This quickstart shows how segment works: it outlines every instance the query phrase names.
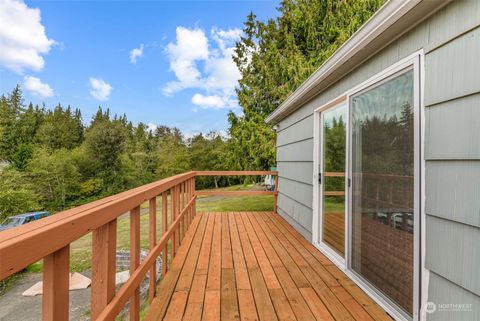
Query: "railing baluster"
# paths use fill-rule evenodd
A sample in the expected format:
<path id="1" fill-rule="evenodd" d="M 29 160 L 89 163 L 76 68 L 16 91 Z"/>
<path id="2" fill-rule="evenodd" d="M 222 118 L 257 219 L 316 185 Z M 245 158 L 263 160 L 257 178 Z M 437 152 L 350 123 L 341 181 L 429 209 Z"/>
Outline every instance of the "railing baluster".
<path id="1" fill-rule="evenodd" d="M 190 180 L 186 180 L 188 181 L 185 184 L 185 185 L 187 188 L 187 203 L 190 202 Z M 187 225 L 187 229 L 190 225 L 190 207 L 189 205 L 187 212 L 187 219 L 186 217 Z"/>
<path id="2" fill-rule="evenodd" d="M 178 200 L 178 202 L 177 214 L 179 217 L 182 210 L 182 192 L 183 188 L 180 188 L 178 191 L 179 195 Z M 180 246 L 181 242 L 182 244 L 183 237 L 183 233 L 181 233 L 180 228 L 182 228 L 184 224 L 179 224 L 179 233 L 180 237 L 179 237 L 177 246 Z M 183 219 L 183 217 L 182 216 L 181 223 L 182 223 Z M 183 183 L 180 183 L 180 187 L 182 184 Z"/>
<path id="3" fill-rule="evenodd" d="M 149 200 L 149 240 L 150 250 L 152 250 L 156 244 L 156 197 Z M 149 296 L 149 302 L 151 303 L 155 297 L 156 287 L 156 260 L 150 269 Z"/>
<path id="4" fill-rule="evenodd" d="M 181 208 L 182 210 L 185 209 L 185 206 L 187 202 L 186 195 L 186 181 L 182 182 L 182 203 Z M 183 231 L 182 241 L 185 236 L 185 235 L 187 228 L 187 222 L 186 215 L 184 215 L 182 219 L 183 224 L 182 233 Z"/>
<path id="5" fill-rule="evenodd" d="M 171 222 L 174 222 L 176 218 L 176 212 L 177 200 L 176 202 L 177 196 L 177 191 L 176 193 L 177 187 L 175 186 L 174 185 L 171 189 Z M 171 251 L 172 261 L 176 254 L 177 242 L 177 232 L 175 229 L 173 233 L 173 237 L 171 240 Z"/>
<path id="6" fill-rule="evenodd" d="M 132 275 L 139 265 L 140 261 L 140 207 L 136 206 L 130 213 L 130 275 Z M 139 288 L 137 288 L 134 293 L 130 301 L 130 321 L 139 321 L 140 303 L 140 297 Z"/>
<path id="7" fill-rule="evenodd" d="M 69 321 L 69 272 L 70 244 L 43 258 L 44 260 L 43 287 L 42 317 L 43 321 Z"/>
<path id="8" fill-rule="evenodd" d="M 115 295 L 116 254 L 116 234 L 117 220 L 115 219 L 93 231 L 92 236 L 92 274 L 91 297 L 91 320 L 94 321 Z"/>
<path id="9" fill-rule="evenodd" d="M 181 206 L 180 201 L 180 191 L 181 193 L 180 185 L 182 184 L 179 184 L 177 190 L 177 213 L 177 217 L 180 216 L 181 209 L 180 206 Z M 182 240 L 181 238 L 180 229 L 180 225 L 182 224 L 178 224 L 177 229 L 178 233 L 177 242 L 177 249 L 179 248 Z M 180 221 L 181 223 L 181 220 Z"/>
<path id="10" fill-rule="evenodd" d="M 168 212 L 168 197 L 167 192 L 163 192 L 162 195 L 162 235 L 164 235 L 167 233 Z M 168 268 L 168 242 L 166 242 L 166 244 L 162 252 L 162 279 L 164 278 Z"/>

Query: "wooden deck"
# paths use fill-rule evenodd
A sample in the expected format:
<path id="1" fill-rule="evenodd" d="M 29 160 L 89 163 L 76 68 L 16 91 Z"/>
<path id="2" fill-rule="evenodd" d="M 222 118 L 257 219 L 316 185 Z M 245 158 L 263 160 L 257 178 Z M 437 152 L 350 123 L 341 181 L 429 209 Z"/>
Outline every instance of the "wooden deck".
<path id="1" fill-rule="evenodd" d="M 241 213 L 199 213 L 192 223 L 165 278 L 160 284 L 157 294 L 149 309 L 145 320 L 308 320 L 390 320 L 392 319 L 342 272 L 280 217 L 272 212 L 245 212 Z"/>

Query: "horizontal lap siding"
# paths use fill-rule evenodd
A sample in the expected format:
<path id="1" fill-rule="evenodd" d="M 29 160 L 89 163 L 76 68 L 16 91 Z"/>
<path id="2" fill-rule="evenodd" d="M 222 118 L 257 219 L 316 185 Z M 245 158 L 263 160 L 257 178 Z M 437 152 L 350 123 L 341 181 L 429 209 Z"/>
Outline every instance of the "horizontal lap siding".
<path id="1" fill-rule="evenodd" d="M 299 182 L 306 184 L 312 185 L 313 162 L 279 162 L 277 168 L 280 177 Z"/>
<path id="2" fill-rule="evenodd" d="M 312 237 L 311 226 L 311 209 L 306 207 L 305 206 L 286 196 L 279 193 L 278 213 L 284 218 L 303 236 L 308 240 L 311 241 Z"/>
<path id="3" fill-rule="evenodd" d="M 480 259 L 480 78 L 480 7 L 477 2 L 468 1 L 463 3 L 453 3 L 439 13 L 441 19 L 431 23 L 431 41 L 438 46 L 425 55 L 425 104 L 426 214 L 426 268 L 430 270 L 429 289 L 429 301 L 439 304 L 446 303 L 474 303 L 471 311 L 459 312 L 437 311 L 426 316 L 428 320 L 478 320 L 480 315 L 480 279 L 479 275 Z M 439 41 L 442 32 L 449 34 L 444 44 Z M 459 27 L 457 35 L 451 31 Z"/>
<path id="4" fill-rule="evenodd" d="M 463 161 L 440 160 L 427 162 L 426 173 L 426 212 L 430 215 L 443 218 L 448 220 L 470 225 L 480 228 L 480 161 Z"/>
<path id="5" fill-rule="evenodd" d="M 478 133 L 480 126 L 480 119 L 479 115 L 480 103 L 480 93 L 445 102 L 426 108 L 426 127 L 425 158 L 428 160 L 445 159 L 469 159 L 476 160 L 480 159 L 480 140 L 478 136 L 471 133 Z M 441 144 L 436 142 L 442 142 Z"/>
<path id="6" fill-rule="evenodd" d="M 313 186 L 310 184 L 301 183 L 296 181 L 291 180 L 280 177 L 279 180 L 279 186 L 283 186 L 280 190 L 281 193 L 293 199 L 307 207 L 311 209 L 312 208 Z"/>
<path id="7" fill-rule="evenodd" d="M 313 138 L 308 139 L 300 141 L 290 144 L 277 147 L 277 162 L 312 162 L 313 154 Z"/>
<path id="8" fill-rule="evenodd" d="M 279 128 L 277 132 L 277 167 L 279 174 L 278 213 L 283 217 L 298 231 L 307 239 L 311 240 L 312 201 L 313 191 L 312 181 L 313 169 L 313 115 L 303 115 L 301 114 L 292 120 L 279 124 Z"/>
<path id="9" fill-rule="evenodd" d="M 427 245 L 426 260 L 426 267 L 454 283 L 459 285 L 473 293 L 480 296 L 480 252 L 479 248 L 480 242 L 480 235 L 478 228 L 460 223 L 449 221 L 431 216 L 427 216 L 426 229 L 426 241 Z M 437 237 L 440 235 L 444 237 Z"/>
<path id="10" fill-rule="evenodd" d="M 301 120 L 285 128 L 279 128 L 277 132 L 277 139 L 279 143 L 278 147 L 289 144 L 294 143 L 314 137 L 313 136 L 313 115 L 309 115 Z"/>
<path id="11" fill-rule="evenodd" d="M 451 303 L 476 302 L 471 313 L 460 314 L 439 312 L 427 315 L 427 320 L 480 320 L 479 287 L 479 273 L 475 274 L 471 269 L 479 268 L 480 196 L 480 1 L 468 0 L 464 1 L 453 1 L 395 41 L 336 83 L 281 121 L 277 138 L 277 152 L 280 181 L 279 190 L 279 213 L 304 235 L 311 232 L 312 204 L 304 205 L 313 198 L 302 194 L 312 192 L 308 189 L 298 187 L 303 183 L 308 184 L 313 173 L 313 111 L 381 71 L 418 50 L 423 49 L 425 53 L 425 86 L 424 97 L 425 109 L 426 225 L 426 265 L 431 272 L 428 291 L 430 301 L 440 303 Z M 465 247 L 464 251 L 457 251 L 461 247 Z"/>
<path id="12" fill-rule="evenodd" d="M 480 45 L 480 28 L 477 28 L 459 37 L 430 53 L 426 57 L 426 66 L 428 66 L 425 71 L 425 105 L 428 106 L 476 93 L 480 92 L 480 66 L 479 61 Z"/>
<path id="13" fill-rule="evenodd" d="M 429 301 L 436 303 L 437 309 L 434 313 L 426 315 L 428 320 L 441 321 L 467 321 L 480 320 L 480 297 L 471 292 L 467 291 L 448 280 L 433 272 L 430 275 Z M 463 304 L 467 305 L 465 309 L 467 311 L 454 311 L 445 309 L 441 311 L 441 304 L 446 304 L 444 303 Z M 471 310 L 467 309 L 471 306 Z"/>

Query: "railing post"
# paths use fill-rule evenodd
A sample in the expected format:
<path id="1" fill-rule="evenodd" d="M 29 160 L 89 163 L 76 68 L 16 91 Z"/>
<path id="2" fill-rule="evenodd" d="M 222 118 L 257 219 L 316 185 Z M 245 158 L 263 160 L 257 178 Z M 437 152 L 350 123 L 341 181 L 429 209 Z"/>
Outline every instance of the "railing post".
<path id="1" fill-rule="evenodd" d="M 69 275 L 70 244 L 43 258 L 44 260 L 43 287 L 42 317 L 43 321 L 69 321 Z"/>
<path id="2" fill-rule="evenodd" d="M 168 197 L 167 192 L 163 192 L 162 195 L 162 235 L 164 235 L 167 233 L 168 225 L 167 227 L 168 221 Z M 162 251 L 162 279 L 164 278 L 168 268 L 168 242 L 166 242 L 166 244 L 163 250 Z"/>
<path id="3" fill-rule="evenodd" d="M 131 276 L 140 264 L 140 207 L 136 206 L 130 213 L 130 274 Z M 140 313 L 140 297 L 139 288 L 137 288 L 134 293 L 130 301 L 130 321 L 139 321 Z"/>
<path id="4" fill-rule="evenodd" d="M 156 243 L 156 196 L 149 200 L 149 243 L 150 251 L 155 247 Z M 150 270 L 149 299 L 150 304 L 155 297 L 156 287 L 156 259 Z"/>
<path id="5" fill-rule="evenodd" d="M 92 236 L 92 268 L 91 303 L 91 320 L 94 321 L 113 298 L 115 294 L 116 255 L 116 232 L 117 220 L 115 219 L 93 231 Z"/>
<path id="6" fill-rule="evenodd" d="M 277 215 L 278 201 L 278 185 L 279 181 L 278 172 L 276 176 L 275 174 L 275 184 L 274 193 L 275 191 L 274 198 L 274 211 Z"/>
<path id="7" fill-rule="evenodd" d="M 195 188 L 196 176 L 194 176 L 192 180 L 192 195 L 194 198 L 195 194 Z M 196 199 L 195 199 L 192 204 L 192 207 L 193 217 L 197 216 L 196 215 Z"/>

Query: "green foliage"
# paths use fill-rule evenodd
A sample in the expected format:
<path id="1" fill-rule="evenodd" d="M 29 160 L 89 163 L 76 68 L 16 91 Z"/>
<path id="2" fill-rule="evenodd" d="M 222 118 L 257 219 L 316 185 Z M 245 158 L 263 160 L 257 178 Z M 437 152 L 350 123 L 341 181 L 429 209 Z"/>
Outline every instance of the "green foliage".
<path id="1" fill-rule="evenodd" d="M 92 125 L 86 132 L 84 146 L 85 144 L 85 152 L 91 169 L 93 169 L 97 176 L 103 180 L 108 193 L 114 193 L 122 190 L 123 180 L 121 172 L 121 155 L 126 149 L 127 131 L 123 120 L 109 120 L 94 121 Z"/>
<path id="2" fill-rule="evenodd" d="M 39 127 L 37 133 L 37 140 L 43 145 L 51 149 L 59 149 L 63 148 L 67 149 L 71 149 L 80 145 L 83 138 L 83 128 L 80 110 L 76 109 L 73 113 L 69 105 L 65 110 L 60 104 L 52 111 L 47 111 L 42 123 Z"/>
<path id="3" fill-rule="evenodd" d="M 36 195 L 31 185 L 26 178 L 25 175 L 13 168 L 7 168 L 0 171 L 0 181 L 2 182 L 0 185 L 0 219 L 3 219 L 9 216 L 16 214 L 40 209 L 40 205 L 37 201 Z"/>
<path id="4" fill-rule="evenodd" d="M 46 208 L 63 209 L 67 207 L 69 201 L 74 200 L 78 195 L 80 191 L 80 175 L 70 152 L 65 149 L 60 149 L 51 153 L 45 148 L 40 148 L 35 151 L 34 156 L 28 166 L 28 171 L 31 177 L 33 187 L 41 202 Z"/>
<path id="5" fill-rule="evenodd" d="M 6 167 L 0 174 L 2 184 L 0 188 L 0 218 L 32 210 L 45 209 L 53 212 L 79 205 L 169 176 L 194 169 L 227 169 L 227 141 L 217 133 L 199 134 L 189 139 L 185 139 L 179 129 L 160 125 L 153 134 L 143 122 L 135 126 L 124 115 L 119 117 L 111 115 L 108 109 L 99 108 L 89 125 L 84 125 L 79 109 L 63 108 L 60 104 L 52 110 L 30 104 L 25 108 L 20 88 L 17 86 L 9 95 L 0 97 L 0 169 Z M 199 188 L 227 185 L 228 181 L 210 177 L 199 181 Z"/>
<path id="6" fill-rule="evenodd" d="M 238 117 L 233 113 L 229 115 L 232 157 L 231 164 L 240 169 L 262 168 L 267 169 L 275 164 L 275 135 L 270 129 L 271 125 L 264 123 L 265 117 L 275 109 L 344 42 L 383 4 L 384 0 L 283 0 L 280 5 L 278 17 L 265 22 L 259 21 L 252 12 L 245 23 L 244 35 L 237 45 L 234 59 L 241 73 L 241 77 L 237 90 L 238 98 L 244 114 Z"/>

